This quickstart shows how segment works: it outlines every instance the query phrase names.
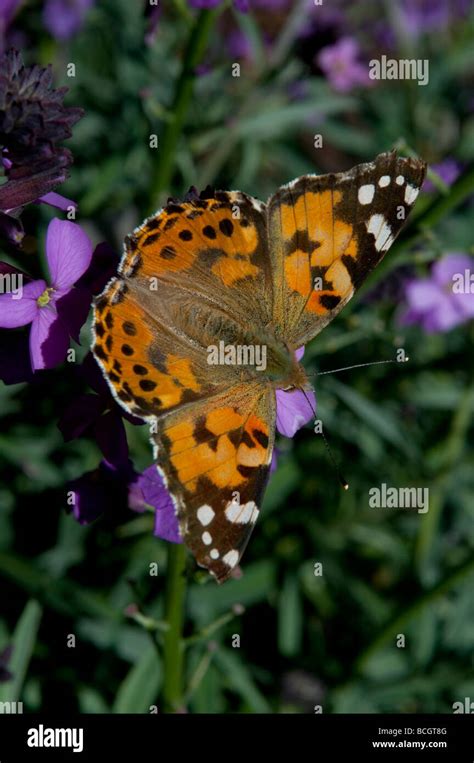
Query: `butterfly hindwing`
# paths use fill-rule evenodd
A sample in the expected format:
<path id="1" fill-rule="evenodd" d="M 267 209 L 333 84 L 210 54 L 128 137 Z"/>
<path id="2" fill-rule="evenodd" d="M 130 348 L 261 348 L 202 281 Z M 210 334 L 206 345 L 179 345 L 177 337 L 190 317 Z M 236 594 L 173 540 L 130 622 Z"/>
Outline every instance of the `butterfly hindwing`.
<path id="1" fill-rule="evenodd" d="M 348 172 L 318 176 L 310 175 L 304 176 L 281 188 L 268 202 L 268 233 L 274 283 L 281 285 L 276 291 L 273 305 L 274 321 L 282 334 L 293 347 L 305 344 L 327 325 L 350 299 L 354 292 L 384 256 L 402 227 L 414 203 L 424 179 L 426 167 L 425 163 L 415 159 L 398 158 L 394 152 L 379 155 L 373 163 L 358 165 Z"/>
<path id="2" fill-rule="evenodd" d="M 237 565 L 244 550 L 256 521 L 269 473 L 274 435 L 275 408 L 273 391 L 260 385 L 245 385 L 228 390 L 222 397 L 217 396 L 206 404 L 198 403 L 189 411 L 177 411 L 159 419 L 157 433 L 153 436 L 158 464 L 176 508 L 182 537 L 200 565 L 209 569 L 219 582 L 223 582 Z"/>

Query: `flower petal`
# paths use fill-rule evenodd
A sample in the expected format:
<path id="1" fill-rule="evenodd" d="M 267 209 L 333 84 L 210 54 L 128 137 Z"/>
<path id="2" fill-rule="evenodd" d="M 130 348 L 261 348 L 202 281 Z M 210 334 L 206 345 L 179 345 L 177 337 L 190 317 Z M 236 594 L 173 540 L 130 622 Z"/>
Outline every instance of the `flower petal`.
<path id="1" fill-rule="evenodd" d="M 152 465 L 144 471 L 137 481 L 137 485 L 141 490 L 145 502 L 155 508 L 155 524 L 154 533 L 156 536 L 173 543 L 182 543 L 182 539 L 180 535 L 178 522 L 173 502 L 156 465 Z"/>
<path id="2" fill-rule="evenodd" d="M 63 211 L 67 211 L 71 208 L 77 209 L 78 206 L 77 203 L 55 192 L 50 192 L 40 197 L 37 201 L 59 209 Z"/>
<path id="3" fill-rule="evenodd" d="M 305 347 L 303 346 L 301 347 L 295 351 L 295 357 L 298 362 L 303 358 L 305 351 Z"/>
<path id="4" fill-rule="evenodd" d="M 128 447 L 125 429 L 121 416 L 117 411 L 113 410 L 106 413 L 98 417 L 94 427 L 97 442 L 102 452 L 107 463 L 118 469 L 125 470 L 128 466 Z"/>
<path id="5" fill-rule="evenodd" d="M 33 378 L 33 374 L 31 366 L 29 350 L 28 335 L 27 331 L 17 332 L 7 332 L 2 335 L 0 345 L 0 379 L 6 384 L 17 384 L 21 382 L 30 382 Z"/>
<path id="6" fill-rule="evenodd" d="M 424 312 L 440 305 L 440 303 L 449 297 L 440 289 L 439 285 L 429 278 L 415 280 L 408 283 L 406 289 L 406 297 L 409 306 L 419 312 Z"/>
<path id="7" fill-rule="evenodd" d="M 109 280 L 116 274 L 120 259 L 112 247 L 107 242 L 102 242 L 95 247 L 90 265 L 76 285 L 78 287 L 85 287 L 94 295 L 102 292 Z"/>
<path id="8" fill-rule="evenodd" d="M 456 306 L 465 319 L 468 319 L 474 317 L 474 293 L 470 292 L 465 292 L 467 293 L 457 294 L 453 296 Z"/>
<path id="9" fill-rule="evenodd" d="M 102 515 L 106 507 L 110 494 L 109 485 L 102 479 L 100 469 L 95 470 L 84 474 L 82 476 L 68 483 L 67 487 L 69 492 L 73 492 L 73 505 L 72 512 L 75 519 L 81 524 L 85 525 L 90 523 Z"/>
<path id="10" fill-rule="evenodd" d="M 89 266 L 92 256 L 92 245 L 89 238 L 78 224 L 56 218 L 50 222 L 47 230 L 46 251 L 51 277 L 51 282 L 54 288 L 60 290 L 70 288 L 82 276 Z"/>
<path id="11" fill-rule="evenodd" d="M 453 280 L 453 276 L 457 274 L 464 276 L 464 271 L 469 269 L 472 273 L 474 269 L 474 259 L 463 253 L 450 253 L 435 262 L 432 268 L 432 274 L 436 282 L 442 286 L 451 285 Z"/>
<path id="12" fill-rule="evenodd" d="M 39 296 L 40 296 L 48 286 L 44 280 L 38 280 L 26 284 L 22 286 L 21 292 L 0 294 L 0 328 L 13 328 L 26 325 L 32 322 L 37 315 L 40 309 L 36 301 Z M 21 297 L 17 298 L 20 293 Z"/>
<path id="13" fill-rule="evenodd" d="M 33 370 L 37 370 L 47 368 L 51 368 L 61 363 L 65 358 L 69 344 L 69 336 L 66 328 L 54 308 L 50 305 L 39 309 L 32 323 L 30 335 L 30 356 Z"/>
<path id="14" fill-rule="evenodd" d="M 441 309 L 433 309 L 422 316 L 422 325 L 425 331 L 429 333 L 444 332 L 448 331 L 465 321 L 465 317 L 456 309 L 456 305 L 450 300 L 446 299 L 443 304 Z"/>
<path id="15" fill-rule="evenodd" d="M 67 176 L 67 171 L 62 167 L 55 168 L 26 177 L 16 178 L 10 179 L 0 187 L 0 210 L 6 211 L 16 209 L 34 201 L 49 192 L 55 187 L 66 180 Z"/>
<path id="16" fill-rule="evenodd" d="M 276 425 L 279 432 L 285 436 L 289 437 L 293 437 L 297 430 L 306 424 L 314 417 L 316 409 L 316 400 L 314 392 L 311 390 L 304 393 L 300 390 L 295 390 L 286 392 L 277 388 L 276 392 L 277 406 Z"/>
<path id="17" fill-rule="evenodd" d="M 77 0 L 66 2 L 63 0 L 47 0 L 43 12 L 43 24 L 53 37 L 61 41 L 70 39 L 78 32 L 82 25 L 88 10 L 96 0 Z"/>
<path id="18" fill-rule="evenodd" d="M 103 401 L 98 395 L 86 393 L 73 399 L 70 405 L 63 413 L 58 423 L 58 427 L 62 434 L 65 441 L 66 442 L 81 436 L 95 421 L 102 414 L 104 407 Z"/>
<path id="19" fill-rule="evenodd" d="M 87 319 L 90 310 L 92 298 L 90 293 L 86 288 L 74 287 L 56 300 L 56 308 L 60 316 L 68 330 L 71 337 L 78 343 L 80 331 Z"/>

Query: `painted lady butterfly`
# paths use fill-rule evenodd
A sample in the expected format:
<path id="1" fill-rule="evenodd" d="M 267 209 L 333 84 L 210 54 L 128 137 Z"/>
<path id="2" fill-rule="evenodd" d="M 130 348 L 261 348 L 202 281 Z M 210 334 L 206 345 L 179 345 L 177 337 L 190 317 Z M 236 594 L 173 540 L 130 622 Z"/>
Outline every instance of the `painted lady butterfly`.
<path id="1" fill-rule="evenodd" d="M 172 200 L 127 237 L 119 272 L 96 301 L 93 351 L 116 398 L 127 411 L 150 421 L 156 461 L 174 502 L 183 539 L 201 566 L 209 569 L 219 582 L 225 580 L 240 560 L 256 520 L 268 477 L 274 441 L 276 389 L 310 389 L 304 370 L 295 357 L 295 351 L 316 336 L 343 308 L 360 284 L 384 256 L 400 230 L 421 188 L 427 167 L 423 161 L 397 157 L 393 151 L 341 174 L 305 175 L 280 188 L 265 204 L 239 191 L 192 192 L 181 202 Z M 265 368 L 238 362 L 236 349 L 265 348 Z M 225 348 L 224 362 L 209 364 L 210 348 Z"/>

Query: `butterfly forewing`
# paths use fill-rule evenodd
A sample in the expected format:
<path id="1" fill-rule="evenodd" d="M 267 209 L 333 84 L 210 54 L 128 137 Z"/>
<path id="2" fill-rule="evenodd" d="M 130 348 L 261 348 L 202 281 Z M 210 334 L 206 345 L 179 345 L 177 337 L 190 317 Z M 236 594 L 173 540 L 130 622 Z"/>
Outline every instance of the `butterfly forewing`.
<path id="1" fill-rule="evenodd" d="M 402 227 L 415 201 L 424 179 L 426 163 L 413 159 L 397 158 L 395 152 L 379 155 L 373 163 L 355 166 L 350 172 L 318 176 L 306 175 L 279 189 L 268 203 L 268 232 L 274 283 L 280 284 L 280 290 L 274 290 L 273 314 L 282 335 L 294 346 L 305 344 L 327 325 L 350 299 L 354 292 L 384 256 Z"/>

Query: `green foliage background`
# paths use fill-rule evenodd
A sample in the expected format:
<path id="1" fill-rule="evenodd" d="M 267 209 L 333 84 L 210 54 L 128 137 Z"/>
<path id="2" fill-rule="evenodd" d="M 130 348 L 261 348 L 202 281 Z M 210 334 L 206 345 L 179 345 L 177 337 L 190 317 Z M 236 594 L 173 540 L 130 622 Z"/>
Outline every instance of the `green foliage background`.
<path id="1" fill-rule="evenodd" d="M 473 22 L 416 40 L 416 58 L 430 58 L 430 83 L 424 88 L 413 82 L 386 82 L 346 95 L 336 94 L 322 76 L 311 71 L 286 19 L 275 29 L 270 49 L 263 44 L 264 20 L 227 9 L 224 24 L 240 25 L 251 38 L 255 61 L 242 64 L 241 77 L 231 77 L 232 62 L 217 13 L 198 17 L 182 2 L 166 3 L 153 44 L 145 45 L 143 5 L 125 0 L 99 0 L 71 45 L 59 45 L 41 28 L 41 3 L 31 2 L 17 21 L 26 34 L 25 62 L 53 63 L 56 83 L 69 85 L 68 103 L 86 109 L 69 144 L 76 160 L 64 193 L 79 202 L 79 221 L 96 241 L 107 240 L 120 252 L 123 236 L 170 195 L 183 195 L 190 185 L 238 188 L 264 200 L 279 185 L 303 173 L 345 169 L 395 145 L 435 162 L 449 155 L 468 167 L 458 185 L 420 196 L 414 218 L 368 286 L 306 350 L 306 367 L 323 370 L 390 358 L 402 346 L 411 360 L 407 365 L 372 366 L 317 380 L 318 412 L 351 489 L 344 493 L 333 474 L 321 440 L 309 427 L 279 444 L 279 464 L 267 492 L 263 512 L 243 560 L 243 577 L 219 587 L 203 573 L 190 572 L 187 602 L 186 692 L 182 703 L 191 712 L 313 712 L 316 704 L 326 712 L 452 712 L 452 703 L 473 696 L 474 599 L 473 595 L 474 489 L 472 414 L 474 406 L 472 324 L 432 336 L 397 325 L 398 301 L 386 287 L 396 282 L 400 264 L 424 275 L 428 263 L 449 251 L 472 252 L 474 117 L 472 110 Z M 23 700 L 26 711 L 148 712 L 151 704 L 160 707 L 163 670 L 160 646 L 153 643 L 153 623 L 163 617 L 167 545 L 152 536 L 152 517 L 117 508 L 117 514 L 82 528 L 66 512 L 65 482 L 97 466 L 101 456 L 95 442 L 86 438 L 64 445 L 56 421 L 79 389 L 71 367 L 40 373 L 30 385 L 0 386 L 0 649 L 13 641 L 12 681 L 0 685 L 0 700 Z M 429 487 L 430 512 L 368 508 L 368 490 L 381 485 Z M 40 248 L 52 210 L 31 207 L 23 218 L 34 248 Z M 207 73 L 186 75 L 193 84 L 184 106 L 176 95 L 182 65 L 190 54 L 207 63 Z M 140 470 L 152 463 L 145 428 L 128 428 L 134 466 Z M 367 4 L 352 4 L 350 12 L 362 47 L 371 40 Z M 41 261 L 24 252 L 17 262 L 37 277 Z M 304 98 L 292 98 L 290 84 L 303 84 Z M 312 148 L 315 133 L 323 134 L 324 150 Z M 86 354 L 89 338 L 86 326 L 78 358 Z M 399 40 L 400 56 L 410 52 L 408 40 Z M 149 148 L 149 135 L 158 134 L 158 150 Z M 134 602 L 144 617 L 124 611 Z M 322 562 L 324 575 L 314 576 L 314 563 Z M 158 563 L 158 577 L 149 576 L 149 564 Z M 406 636 L 406 648 L 396 647 L 399 633 Z M 65 74 L 70 62 L 76 64 L 75 78 Z M 76 648 L 67 647 L 68 634 L 76 635 Z M 240 648 L 232 648 L 233 634 L 240 634 Z M 294 3 L 293 22 L 303 5 Z"/>

